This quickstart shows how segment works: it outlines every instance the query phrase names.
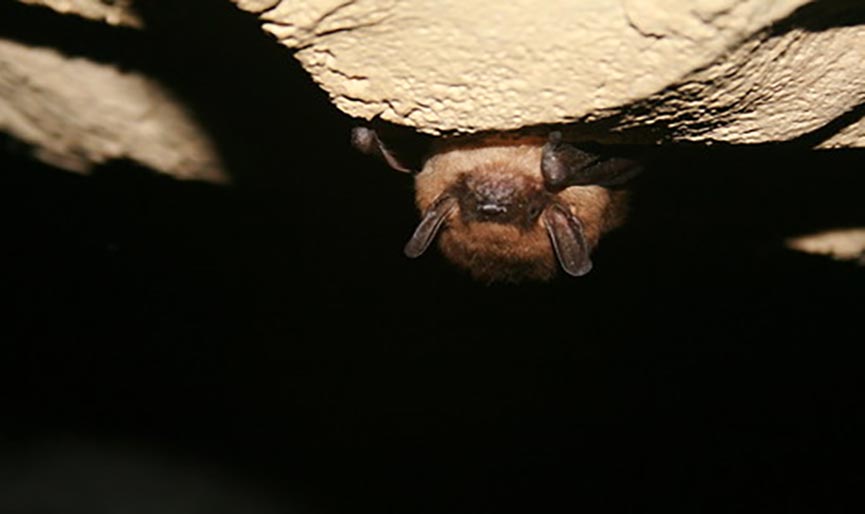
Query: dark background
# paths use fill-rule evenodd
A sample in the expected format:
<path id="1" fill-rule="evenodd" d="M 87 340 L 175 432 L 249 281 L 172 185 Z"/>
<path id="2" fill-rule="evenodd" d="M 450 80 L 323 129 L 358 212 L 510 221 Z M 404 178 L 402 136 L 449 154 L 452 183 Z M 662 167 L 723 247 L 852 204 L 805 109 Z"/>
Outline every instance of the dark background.
<path id="1" fill-rule="evenodd" d="M 0 512 L 116 512 L 104 500 L 111 487 L 80 494 L 53 508 L 55 455 L 64 454 L 60 483 L 102 477 L 158 456 L 162 472 L 140 472 L 119 502 L 142 506 L 146 482 L 172 482 L 170 468 L 219 479 L 205 496 L 229 512 L 395 513 L 594 512 L 857 512 L 864 487 L 862 370 L 864 269 L 783 249 L 783 238 L 825 228 L 864 225 L 862 151 L 811 152 L 795 147 L 663 149 L 635 185 L 631 222 L 601 242 L 591 275 L 542 285 L 486 286 L 473 283 L 434 252 L 411 262 L 400 251 L 416 222 L 410 178 L 353 152 L 347 141 L 353 121 L 336 110 L 285 50 L 260 31 L 255 18 L 215 1 L 144 9 L 149 31 L 140 33 L 9 5 L 0 9 L 0 34 L 157 75 L 189 103 L 216 139 L 235 180 L 231 187 L 176 181 L 123 161 L 103 166 L 86 178 L 33 162 L 19 143 L 4 138 L 0 162 L 0 289 L 3 299 L 0 412 Z M 218 495 L 235 488 L 256 499 L 258 507 L 232 507 Z M 153 512 L 217 512 L 198 506 Z"/>

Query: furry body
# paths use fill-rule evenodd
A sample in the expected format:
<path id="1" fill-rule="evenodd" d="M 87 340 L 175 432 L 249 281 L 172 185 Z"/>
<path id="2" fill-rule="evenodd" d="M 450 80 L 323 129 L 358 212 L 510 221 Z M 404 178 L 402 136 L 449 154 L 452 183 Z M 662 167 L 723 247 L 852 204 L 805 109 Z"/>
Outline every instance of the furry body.
<path id="1" fill-rule="evenodd" d="M 532 207 L 531 202 L 540 203 L 540 211 L 552 202 L 565 206 L 582 223 L 586 243 L 590 251 L 595 247 L 602 234 L 621 224 L 625 215 L 625 192 L 595 185 L 569 187 L 557 192 L 549 192 L 545 186 L 541 170 L 542 150 L 546 140 L 539 138 L 508 138 L 494 137 L 463 142 L 445 142 L 438 144 L 416 179 L 416 201 L 421 212 L 426 212 L 436 199 L 454 189 L 454 184 L 468 184 L 467 191 L 456 191 L 461 198 L 487 186 L 494 190 L 507 190 L 513 199 L 513 210 L 520 212 Z M 559 269 L 553 245 L 540 214 L 506 222 L 476 219 L 462 208 L 469 202 L 463 198 L 459 207 L 450 212 L 444 221 L 438 240 L 440 249 L 447 258 L 460 267 L 468 270 L 474 278 L 484 281 L 548 280 L 556 275 Z"/>
<path id="2" fill-rule="evenodd" d="M 422 255 L 437 237 L 440 250 L 447 258 L 479 280 L 488 281 L 549 280 L 561 269 L 571 276 L 582 276 L 592 269 L 590 255 L 602 235 L 623 222 L 626 210 L 626 192 L 618 187 L 640 170 L 633 160 L 606 156 L 563 141 L 561 132 L 551 132 L 546 139 L 534 135 L 504 134 L 436 140 L 420 167 L 412 166 L 381 139 L 375 130 L 359 126 L 352 133 L 352 143 L 362 151 L 380 157 L 394 169 L 408 172 L 420 168 L 415 177 L 416 201 L 423 218 L 405 248 L 406 255 L 413 258 Z"/>

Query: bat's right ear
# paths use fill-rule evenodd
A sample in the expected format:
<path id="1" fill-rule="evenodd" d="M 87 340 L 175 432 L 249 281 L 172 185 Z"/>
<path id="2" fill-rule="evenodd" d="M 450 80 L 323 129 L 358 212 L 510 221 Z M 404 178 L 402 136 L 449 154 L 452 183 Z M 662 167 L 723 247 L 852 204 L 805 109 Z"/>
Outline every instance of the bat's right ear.
<path id="1" fill-rule="evenodd" d="M 364 153 L 378 157 L 382 159 L 392 168 L 398 171 L 409 173 L 415 173 L 419 170 L 413 169 L 401 161 L 395 153 L 382 142 L 375 130 L 367 127 L 354 127 L 351 133 L 351 142 L 354 147 Z"/>
<path id="2" fill-rule="evenodd" d="M 431 243 L 447 218 L 457 207 L 457 200 L 448 194 L 443 194 L 426 210 L 420 223 L 409 241 L 405 246 L 404 253 L 411 258 L 416 258 L 423 254 Z"/>

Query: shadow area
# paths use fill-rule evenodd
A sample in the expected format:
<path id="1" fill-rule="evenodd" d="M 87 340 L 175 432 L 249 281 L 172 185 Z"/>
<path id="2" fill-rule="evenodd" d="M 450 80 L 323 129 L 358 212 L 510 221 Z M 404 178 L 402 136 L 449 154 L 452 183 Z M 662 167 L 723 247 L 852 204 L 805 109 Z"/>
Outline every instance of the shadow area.
<path id="1" fill-rule="evenodd" d="M 862 3 L 855 0 L 812 0 L 794 11 L 789 17 L 773 26 L 771 34 L 782 34 L 795 28 L 799 28 L 814 32 L 818 32 L 841 27 L 846 27 L 865 24 L 865 8 Z"/>
<path id="2" fill-rule="evenodd" d="M 859 453 L 861 329 L 865 272 L 853 265 L 784 250 L 783 238 L 826 227 L 863 226 L 861 152 L 807 152 L 778 148 L 672 150 L 655 160 L 635 185 L 631 222 L 602 242 L 590 276 L 543 285 L 479 286 L 448 266 L 434 251 L 418 261 L 405 260 L 400 250 L 415 221 L 407 178 L 354 155 L 348 147 L 331 151 L 346 179 L 335 183 L 321 172 L 294 176 L 294 190 L 281 187 L 282 175 L 259 176 L 253 184 L 229 188 L 175 181 L 120 161 L 88 177 L 73 176 L 6 154 L 2 166 L 4 296 L 9 309 L 3 326 L 5 398 L 4 447 L 10 451 L 51 440 L 120 441 L 187 459 L 255 487 L 267 500 L 305 506 L 311 512 L 439 512 L 570 511 L 576 508 L 638 509 L 660 504 L 707 511 L 744 504 L 809 506 L 857 489 L 852 462 Z"/>

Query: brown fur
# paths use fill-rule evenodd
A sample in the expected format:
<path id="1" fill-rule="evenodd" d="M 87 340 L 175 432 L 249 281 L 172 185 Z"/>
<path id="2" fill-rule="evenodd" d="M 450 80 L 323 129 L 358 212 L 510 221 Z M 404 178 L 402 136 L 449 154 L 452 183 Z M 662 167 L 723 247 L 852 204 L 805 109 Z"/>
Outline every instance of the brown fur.
<path id="1" fill-rule="evenodd" d="M 540 167 L 544 139 L 532 137 L 517 138 L 490 137 L 461 141 L 443 141 L 416 177 L 416 198 L 418 207 L 424 213 L 441 194 L 459 194 L 455 185 L 481 181 L 510 184 L 521 198 L 536 198 L 543 193 L 545 202 L 555 202 L 567 207 L 582 223 L 588 248 L 593 249 L 603 233 L 621 224 L 625 213 L 624 192 L 610 190 L 599 186 L 571 187 L 554 194 L 545 192 Z M 528 223 L 505 223 L 475 220 L 455 209 L 444 222 L 438 241 L 442 253 L 457 265 L 468 270 L 475 278 L 486 281 L 548 280 L 557 274 L 559 268 L 550 239 L 539 217 Z"/>

